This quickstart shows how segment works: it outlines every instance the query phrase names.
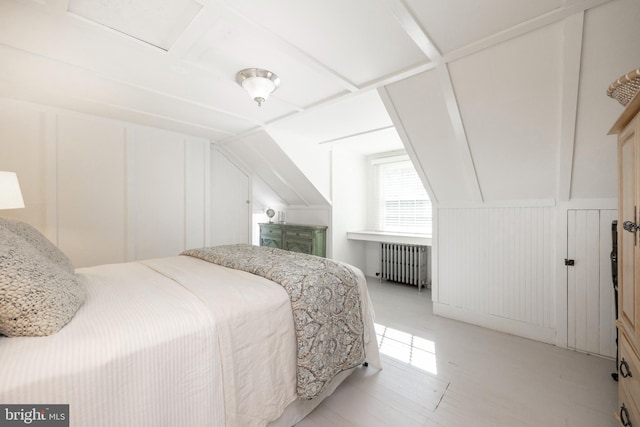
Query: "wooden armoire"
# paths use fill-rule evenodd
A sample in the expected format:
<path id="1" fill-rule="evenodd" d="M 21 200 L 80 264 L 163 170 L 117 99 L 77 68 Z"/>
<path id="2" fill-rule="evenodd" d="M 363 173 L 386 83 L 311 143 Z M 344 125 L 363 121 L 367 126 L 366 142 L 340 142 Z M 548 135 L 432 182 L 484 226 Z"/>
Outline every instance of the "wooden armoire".
<path id="1" fill-rule="evenodd" d="M 616 416 L 621 426 L 633 426 L 640 427 L 640 210 L 640 94 L 637 94 L 629 103 L 609 133 L 618 135 L 618 184 L 619 208 L 618 231 L 618 317 L 616 324 L 618 329 L 618 395 L 618 406 Z"/>

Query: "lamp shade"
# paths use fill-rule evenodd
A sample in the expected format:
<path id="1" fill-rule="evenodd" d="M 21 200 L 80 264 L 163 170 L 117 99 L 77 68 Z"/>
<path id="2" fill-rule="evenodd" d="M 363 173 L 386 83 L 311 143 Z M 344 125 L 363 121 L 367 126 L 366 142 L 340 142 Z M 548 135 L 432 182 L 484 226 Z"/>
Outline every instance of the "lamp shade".
<path id="1" fill-rule="evenodd" d="M 0 209 L 16 209 L 25 207 L 19 184 L 16 173 L 12 172 L 0 171 Z"/>

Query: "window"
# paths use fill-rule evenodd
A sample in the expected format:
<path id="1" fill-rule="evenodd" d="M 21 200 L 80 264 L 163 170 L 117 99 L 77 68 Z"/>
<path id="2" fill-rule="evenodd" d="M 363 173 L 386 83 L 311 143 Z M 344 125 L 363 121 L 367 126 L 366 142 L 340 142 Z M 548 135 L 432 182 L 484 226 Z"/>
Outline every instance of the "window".
<path id="1" fill-rule="evenodd" d="M 374 230 L 389 232 L 397 232 L 421 234 L 432 234 L 432 209 L 431 202 L 420 179 L 407 155 L 385 157 L 372 159 L 371 166 L 373 188 L 371 190 L 373 200 L 370 209 L 370 227 Z"/>

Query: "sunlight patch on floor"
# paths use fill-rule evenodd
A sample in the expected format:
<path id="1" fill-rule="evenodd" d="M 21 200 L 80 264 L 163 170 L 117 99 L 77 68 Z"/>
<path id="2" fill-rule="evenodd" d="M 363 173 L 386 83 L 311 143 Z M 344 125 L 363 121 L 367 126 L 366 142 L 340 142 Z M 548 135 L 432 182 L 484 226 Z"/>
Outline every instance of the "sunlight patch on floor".
<path id="1" fill-rule="evenodd" d="M 437 374 L 436 351 L 434 342 L 414 335 L 378 324 L 375 324 L 375 328 L 379 346 L 380 352 L 393 358 L 433 374 Z"/>

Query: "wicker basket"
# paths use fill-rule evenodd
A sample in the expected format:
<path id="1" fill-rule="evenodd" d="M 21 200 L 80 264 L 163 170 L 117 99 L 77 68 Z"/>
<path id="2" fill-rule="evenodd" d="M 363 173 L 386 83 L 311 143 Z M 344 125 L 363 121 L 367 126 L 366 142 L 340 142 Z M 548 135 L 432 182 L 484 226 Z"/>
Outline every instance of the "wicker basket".
<path id="1" fill-rule="evenodd" d="M 627 105 L 640 89 L 640 67 L 622 76 L 610 85 L 607 91 L 607 95 L 619 101 L 623 106 Z"/>

